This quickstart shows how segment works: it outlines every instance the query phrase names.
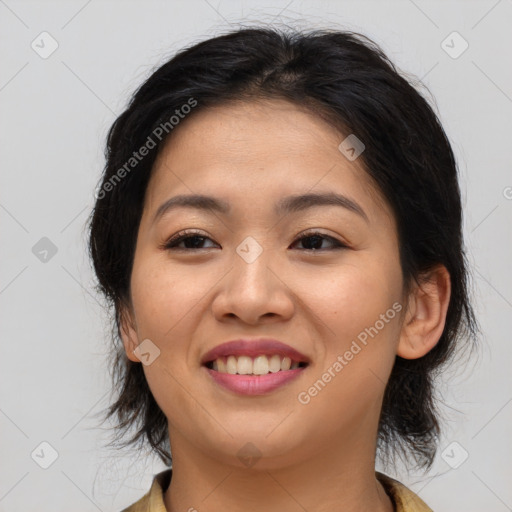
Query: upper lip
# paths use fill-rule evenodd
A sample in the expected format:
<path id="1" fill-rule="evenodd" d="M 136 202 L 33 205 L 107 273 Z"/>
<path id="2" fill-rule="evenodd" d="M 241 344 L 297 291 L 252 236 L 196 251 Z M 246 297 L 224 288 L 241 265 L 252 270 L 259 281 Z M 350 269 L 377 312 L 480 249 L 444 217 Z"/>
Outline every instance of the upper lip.
<path id="1" fill-rule="evenodd" d="M 277 340 L 269 338 L 250 339 L 244 338 L 223 343 L 215 347 L 206 353 L 201 360 L 201 364 L 203 365 L 222 357 L 233 355 L 234 356 L 244 356 L 255 357 L 261 355 L 272 355 L 276 354 L 285 357 L 289 357 L 294 362 L 299 362 L 310 363 L 309 358 L 292 347 Z"/>

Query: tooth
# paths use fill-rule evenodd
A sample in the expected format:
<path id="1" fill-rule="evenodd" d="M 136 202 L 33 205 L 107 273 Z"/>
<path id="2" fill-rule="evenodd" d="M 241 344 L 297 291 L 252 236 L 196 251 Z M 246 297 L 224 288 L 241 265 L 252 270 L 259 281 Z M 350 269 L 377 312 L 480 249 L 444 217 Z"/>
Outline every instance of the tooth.
<path id="1" fill-rule="evenodd" d="M 281 360 L 280 356 L 276 354 L 271 357 L 269 361 L 269 368 L 270 372 L 275 373 L 281 370 Z"/>
<path id="2" fill-rule="evenodd" d="M 256 375 L 264 375 L 268 373 L 269 369 L 269 362 L 267 356 L 264 355 L 260 355 L 255 358 L 253 364 L 253 373 Z"/>
<path id="3" fill-rule="evenodd" d="M 252 374 L 253 372 L 253 366 L 252 359 L 248 356 L 239 356 L 238 358 L 237 369 L 238 373 L 244 375 Z"/>
<path id="4" fill-rule="evenodd" d="M 226 368 L 227 373 L 232 374 L 234 374 L 233 375 L 237 373 L 237 361 L 235 357 L 230 355 L 227 359 Z"/>
<path id="5" fill-rule="evenodd" d="M 238 356 L 220 357 L 212 362 L 212 369 L 222 373 L 248 375 L 265 375 L 269 373 L 275 373 L 279 371 L 293 370 L 299 368 L 299 362 L 292 362 L 289 357 L 283 357 L 276 354 L 271 356 L 261 355 L 254 358 L 247 356 Z"/>

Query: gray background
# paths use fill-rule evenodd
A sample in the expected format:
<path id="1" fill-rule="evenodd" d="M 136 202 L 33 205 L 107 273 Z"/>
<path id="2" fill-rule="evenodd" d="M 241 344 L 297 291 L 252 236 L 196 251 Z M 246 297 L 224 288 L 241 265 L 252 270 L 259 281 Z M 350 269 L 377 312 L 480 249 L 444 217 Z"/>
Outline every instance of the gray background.
<path id="1" fill-rule="evenodd" d="M 123 2 L 92 0 L 57 2 L 0 0 L 1 43 L 0 48 L 1 161 L 0 216 L 2 234 L 0 276 L 1 337 L 0 446 L 0 511 L 117 511 L 138 499 L 149 489 L 153 474 L 165 468 L 158 459 L 105 449 L 108 425 L 99 426 L 93 415 L 108 404 L 110 380 L 104 359 L 109 347 L 107 319 L 93 290 L 93 277 L 86 253 L 84 226 L 102 168 L 105 132 L 127 103 L 130 94 L 153 69 L 182 46 L 242 24 L 283 23 L 297 27 L 330 27 L 360 31 L 377 41 L 402 70 L 424 80 L 435 98 L 435 105 L 459 160 L 465 209 L 465 234 L 474 277 L 472 290 L 483 333 L 480 351 L 470 364 L 450 369 L 442 386 L 446 422 L 438 458 L 429 474 L 394 474 L 423 498 L 437 512 L 512 511 L 511 465 L 512 445 L 511 323 L 512 289 L 511 255 L 512 179 L 509 155 L 512 131 L 511 0 L 453 1 L 241 1 L 216 0 Z M 465 42 L 452 33 L 456 30 L 470 46 L 459 56 Z M 52 463 L 52 448 L 59 456 L 46 470 L 39 466 Z M 58 47 L 50 56 L 44 55 L 56 40 Z"/>

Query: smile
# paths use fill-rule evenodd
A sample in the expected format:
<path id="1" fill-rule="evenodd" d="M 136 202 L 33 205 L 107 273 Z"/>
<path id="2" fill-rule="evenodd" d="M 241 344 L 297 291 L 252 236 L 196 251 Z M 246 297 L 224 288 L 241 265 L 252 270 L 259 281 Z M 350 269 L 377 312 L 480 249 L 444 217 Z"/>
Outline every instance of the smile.
<path id="1" fill-rule="evenodd" d="M 243 356 L 234 356 L 220 357 L 203 365 L 203 367 L 215 383 L 226 389 L 239 395 L 265 395 L 285 385 L 300 376 L 308 366 L 307 362 L 292 361 L 288 356 L 272 355 L 260 355 L 255 357 Z"/>
<path id="2" fill-rule="evenodd" d="M 225 357 L 220 357 L 211 362 L 206 363 L 207 368 L 220 373 L 233 375 L 237 374 L 242 375 L 253 375 L 257 376 L 284 371 L 293 370 L 307 366 L 306 362 L 294 361 L 289 357 L 284 357 L 277 354 L 271 355 L 260 355 L 253 357 L 243 355 L 237 356 L 232 355 Z"/>

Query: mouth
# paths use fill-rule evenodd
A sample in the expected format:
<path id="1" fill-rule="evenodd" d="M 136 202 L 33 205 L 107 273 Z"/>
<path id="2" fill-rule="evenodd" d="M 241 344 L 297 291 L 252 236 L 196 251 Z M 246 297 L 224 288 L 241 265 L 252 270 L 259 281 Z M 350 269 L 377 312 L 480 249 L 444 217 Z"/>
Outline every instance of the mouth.
<path id="1" fill-rule="evenodd" d="M 203 364 L 207 368 L 216 372 L 221 373 L 235 375 L 240 375 L 259 376 L 271 373 L 285 372 L 307 367 L 309 362 L 301 360 L 295 360 L 287 356 L 283 356 L 279 354 L 261 354 L 254 357 L 244 355 L 234 356 L 236 355 L 222 356 L 218 357 Z"/>
<path id="2" fill-rule="evenodd" d="M 308 365 L 306 361 L 293 360 L 288 356 L 277 354 L 261 354 L 256 356 L 238 355 L 220 356 L 213 360 L 207 361 L 202 365 L 210 376 L 213 382 L 232 393 L 239 396 L 252 396 L 265 395 L 276 391 L 300 377 Z"/>
<path id="3" fill-rule="evenodd" d="M 201 364 L 214 383 L 239 396 L 250 396 L 265 395 L 285 387 L 303 374 L 304 370 L 311 362 L 309 358 L 291 346 L 274 339 L 269 338 L 251 339 L 246 338 L 226 342 L 213 348 L 202 357 Z"/>

